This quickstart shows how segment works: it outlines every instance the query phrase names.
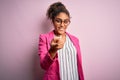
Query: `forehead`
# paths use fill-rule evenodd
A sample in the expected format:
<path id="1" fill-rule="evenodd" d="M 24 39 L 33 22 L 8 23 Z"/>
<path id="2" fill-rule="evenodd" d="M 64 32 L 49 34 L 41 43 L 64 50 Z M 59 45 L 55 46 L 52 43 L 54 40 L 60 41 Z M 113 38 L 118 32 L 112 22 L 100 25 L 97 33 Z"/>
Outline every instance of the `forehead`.
<path id="1" fill-rule="evenodd" d="M 66 13 L 62 12 L 58 14 L 55 18 L 65 19 L 69 19 L 68 15 Z"/>

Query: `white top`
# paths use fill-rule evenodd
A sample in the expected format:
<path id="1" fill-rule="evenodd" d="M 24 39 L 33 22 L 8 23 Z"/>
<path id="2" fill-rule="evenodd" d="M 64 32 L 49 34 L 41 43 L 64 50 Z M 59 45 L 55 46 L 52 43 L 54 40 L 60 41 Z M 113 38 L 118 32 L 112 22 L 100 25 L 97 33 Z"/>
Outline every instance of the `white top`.
<path id="1" fill-rule="evenodd" d="M 77 60 L 77 54 L 76 49 L 69 37 L 66 35 L 66 41 L 63 48 L 59 50 L 58 51 L 58 59 L 59 63 L 60 75 L 60 80 L 79 80 L 78 75 Z"/>

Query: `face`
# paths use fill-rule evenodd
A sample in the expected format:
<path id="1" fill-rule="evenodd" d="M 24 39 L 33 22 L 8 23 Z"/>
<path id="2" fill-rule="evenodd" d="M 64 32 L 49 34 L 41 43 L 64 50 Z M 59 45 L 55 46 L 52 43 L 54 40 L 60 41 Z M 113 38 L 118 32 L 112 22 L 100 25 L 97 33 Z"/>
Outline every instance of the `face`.
<path id="1" fill-rule="evenodd" d="M 64 35 L 66 31 L 67 27 L 68 26 L 70 22 L 70 18 L 69 17 L 66 13 L 62 12 L 58 14 L 53 21 L 54 29 L 55 29 L 55 33 L 58 35 Z"/>

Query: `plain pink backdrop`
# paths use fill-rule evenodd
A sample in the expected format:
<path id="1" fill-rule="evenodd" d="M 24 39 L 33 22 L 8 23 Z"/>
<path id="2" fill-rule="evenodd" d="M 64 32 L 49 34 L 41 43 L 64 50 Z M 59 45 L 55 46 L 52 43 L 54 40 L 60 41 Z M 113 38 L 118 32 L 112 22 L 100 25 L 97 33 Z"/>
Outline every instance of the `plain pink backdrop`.
<path id="1" fill-rule="evenodd" d="M 63 2 L 69 10 L 71 14 L 71 23 L 69 26 L 67 31 L 72 34 L 78 37 L 80 41 L 81 50 L 83 63 L 83 67 L 85 78 L 85 80 L 120 80 L 120 26 L 120 0 L 73 0 L 59 0 Z M 58 0 L 0 0 L 0 80 L 41 80 L 42 77 L 44 72 L 40 67 L 39 62 L 39 58 L 37 54 L 38 50 L 38 44 L 39 34 L 48 32 L 52 30 L 52 25 L 50 21 L 46 19 L 46 11 L 49 5 Z"/>

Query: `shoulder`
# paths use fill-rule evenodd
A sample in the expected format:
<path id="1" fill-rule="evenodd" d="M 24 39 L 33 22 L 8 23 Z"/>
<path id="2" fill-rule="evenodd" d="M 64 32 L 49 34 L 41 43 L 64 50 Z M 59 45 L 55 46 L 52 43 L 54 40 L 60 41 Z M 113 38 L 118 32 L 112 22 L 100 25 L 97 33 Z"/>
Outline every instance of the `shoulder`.
<path id="1" fill-rule="evenodd" d="M 46 41 L 51 41 L 52 37 L 53 38 L 54 33 L 55 32 L 51 31 L 50 32 L 42 34 L 39 35 L 39 40 Z"/>
<path id="2" fill-rule="evenodd" d="M 68 36 L 74 40 L 79 42 L 79 40 L 76 36 L 69 33 L 67 33 Z"/>
<path id="3" fill-rule="evenodd" d="M 40 38 L 44 38 L 50 36 L 53 32 L 52 30 L 51 32 L 45 33 L 39 35 Z"/>
<path id="4" fill-rule="evenodd" d="M 49 35 L 51 33 L 49 32 L 47 33 L 43 33 L 38 35 L 44 37 Z"/>

